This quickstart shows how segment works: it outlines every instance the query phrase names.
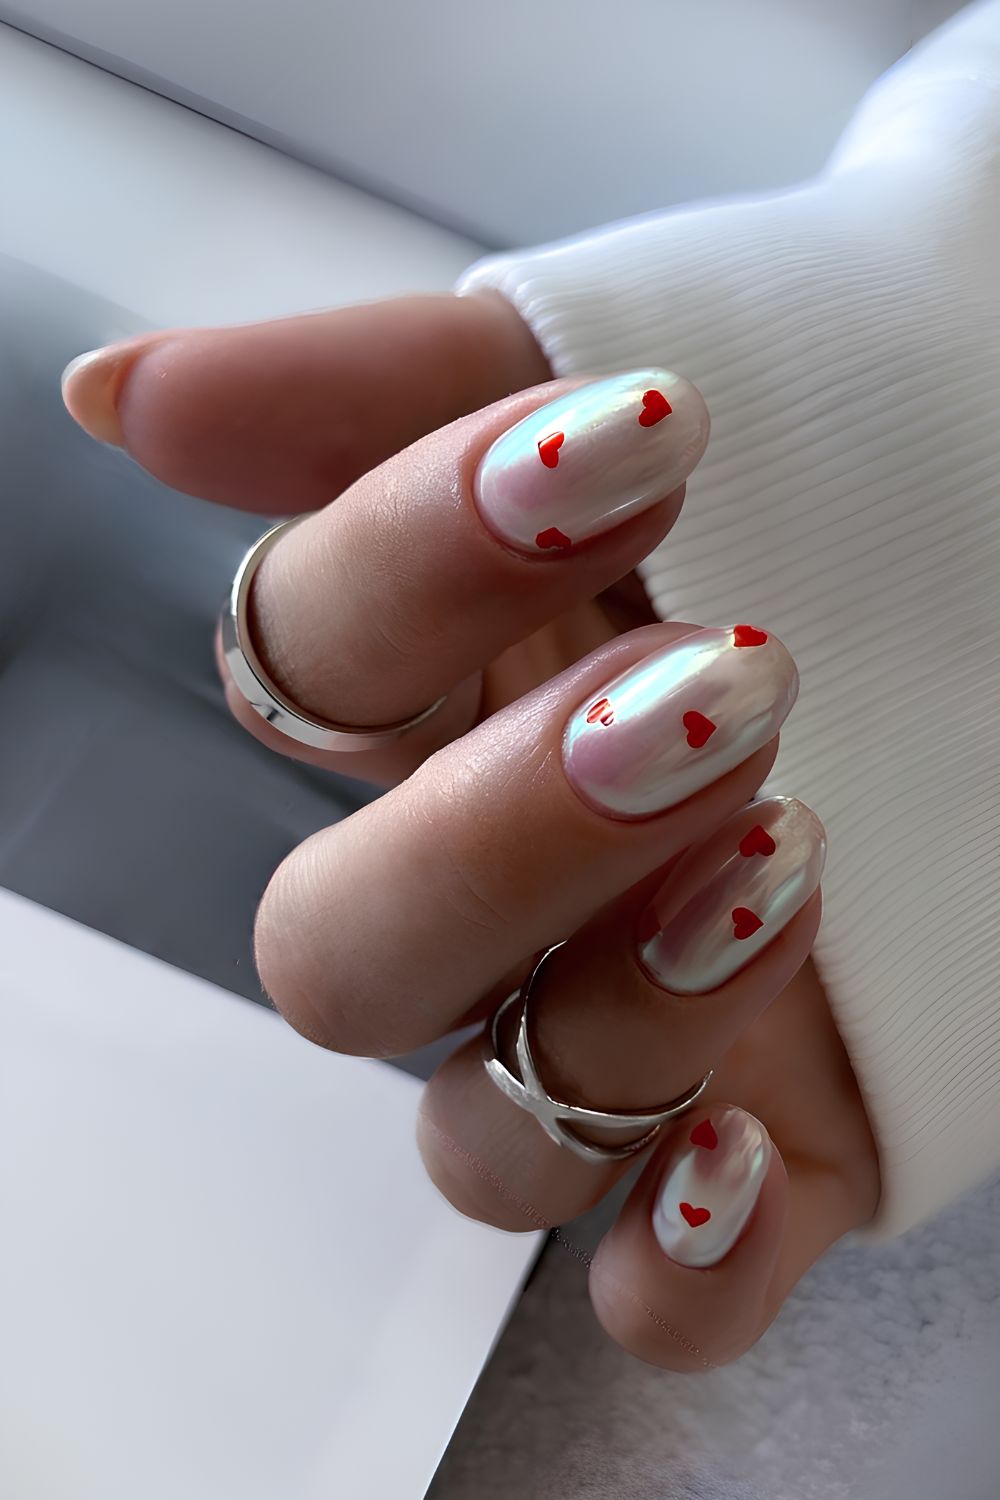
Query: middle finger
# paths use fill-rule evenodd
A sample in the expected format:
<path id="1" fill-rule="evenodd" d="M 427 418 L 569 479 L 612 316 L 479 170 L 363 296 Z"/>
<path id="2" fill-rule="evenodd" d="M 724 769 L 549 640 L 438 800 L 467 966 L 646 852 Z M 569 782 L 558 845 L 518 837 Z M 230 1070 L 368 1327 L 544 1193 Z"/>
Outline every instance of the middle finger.
<path id="1" fill-rule="evenodd" d="M 441 1035 L 531 953 L 568 935 L 751 799 L 771 767 L 779 727 L 794 702 L 798 680 L 794 663 L 778 638 L 747 626 L 701 629 L 676 622 L 642 629 L 611 643 L 432 756 L 408 781 L 346 820 L 311 837 L 286 859 L 267 888 L 257 918 L 257 957 L 262 979 L 283 1013 L 305 1033 L 337 1050 L 383 1056 L 411 1050 Z"/>

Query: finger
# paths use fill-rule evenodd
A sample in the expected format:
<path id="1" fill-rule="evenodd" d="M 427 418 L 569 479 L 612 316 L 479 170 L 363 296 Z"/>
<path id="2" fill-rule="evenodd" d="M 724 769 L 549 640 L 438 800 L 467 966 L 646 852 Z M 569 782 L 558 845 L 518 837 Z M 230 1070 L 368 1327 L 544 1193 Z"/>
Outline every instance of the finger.
<path id="1" fill-rule="evenodd" d="M 346 775 L 384 789 L 396 785 L 443 743 L 460 736 L 477 717 L 482 697 L 482 686 L 479 673 L 453 689 L 437 712 L 408 731 L 403 740 L 364 752 L 347 755 L 337 754 L 294 741 L 259 714 L 233 682 L 216 631 L 215 663 L 222 679 L 227 707 L 244 730 L 273 752 L 304 763 L 328 770 L 334 768 Z"/>
<path id="2" fill-rule="evenodd" d="M 63 395 L 69 412 L 92 437 L 121 446 L 166 485 L 220 503 L 271 514 L 295 514 L 324 505 L 360 475 L 421 436 L 508 393 L 550 378 L 551 372 L 527 326 L 506 299 L 493 292 L 464 296 L 450 294 L 406 296 L 287 318 L 226 328 L 173 329 L 143 334 L 77 358 L 64 372 Z"/>
<path id="3" fill-rule="evenodd" d="M 768 1122 L 769 1132 L 783 1154 L 790 1181 L 789 1222 L 768 1292 L 760 1333 L 771 1322 L 802 1275 L 840 1235 L 872 1218 L 881 1190 L 877 1148 L 858 1083 L 814 964 L 810 961 L 800 971 L 793 984 L 755 1025 L 746 1045 L 735 1048 L 719 1078 L 719 1097 L 740 1099 L 742 1106 Z"/>
<path id="4" fill-rule="evenodd" d="M 795 1157 L 786 1168 L 777 1145 L 757 1118 L 732 1106 L 719 1104 L 690 1113 L 650 1161 L 615 1224 L 598 1249 L 590 1273 L 591 1298 L 600 1321 L 612 1337 L 632 1353 L 656 1365 L 684 1372 L 731 1362 L 750 1348 L 770 1325 L 792 1287 L 814 1261 L 848 1231 L 864 1222 L 872 1211 L 870 1171 L 826 1173 Z M 826 1126 L 842 1152 L 848 1144 L 838 1136 L 836 1116 Z"/>
<path id="5" fill-rule="evenodd" d="M 257 959 L 264 985 L 293 1025 L 338 1050 L 378 1055 L 410 1050 L 438 1036 L 528 954 L 567 936 L 750 799 L 773 762 L 777 734 L 798 690 L 795 664 L 777 638 L 758 631 L 759 644 L 744 650 L 734 627 L 702 629 L 675 623 L 641 629 L 606 646 L 434 755 L 408 781 L 345 821 L 312 836 L 280 865 L 264 894 L 257 920 Z"/>
<path id="6" fill-rule="evenodd" d="M 743 1110 L 722 1104 L 687 1114 L 648 1163 L 615 1224 L 599 1246 L 590 1269 L 590 1295 L 599 1320 L 615 1340 L 644 1361 L 676 1370 L 698 1370 L 729 1361 L 751 1344 L 757 1332 L 788 1221 L 789 1184 L 783 1163 L 763 1124 Z"/>
<path id="7" fill-rule="evenodd" d="M 645 882 L 594 921 L 549 960 L 531 991 L 531 1046 L 540 1078 L 553 1096 L 591 1109 L 652 1111 L 683 1095 L 721 1061 L 740 1036 L 785 989 L 810 952 L 820 920 L 819 884 L 825 853 L 823 826 L 807 806 L 787 797 L 751 802 L 687 851 L 655 892 Z M 583 1161 L 548 1137 L 537 1121 L 494 1087 L 474 1041 L 455 1052 L 433 1075 L 422 1102 L 419 1139 L 429 1173 L 462 1212 L 510 1228 L 530 1228 L 519 1203 L 531 1202 L 534 1217 L 553 1223 L 572 1218 L 601 1197 L 630 1164 Z M 512 1038 L 506 1038 L 507 1062 L 513 1062 Z"/>
<path id="8" fill-rule="evenodd" d="M 510 646 L 623 575 L 662 538 L 680 510 L 683 482 L 705 449 L 709 419 L 701 395 L 682 376 L 647 368 L 594 381 L 556 382 L 506 399 L 428 436 L 361 478 L 333 504 L 288 530 L 261 562 L 250 596 L 250 626 L 257 652 L 284 695 L 309 714 L 333 722 L 375 725 L 403 720 L 434 702 Z M 662 403 L 647 422 L 652 398 Z M 560 440 L 558 450 L 547 450 L 554 433 Z"/>

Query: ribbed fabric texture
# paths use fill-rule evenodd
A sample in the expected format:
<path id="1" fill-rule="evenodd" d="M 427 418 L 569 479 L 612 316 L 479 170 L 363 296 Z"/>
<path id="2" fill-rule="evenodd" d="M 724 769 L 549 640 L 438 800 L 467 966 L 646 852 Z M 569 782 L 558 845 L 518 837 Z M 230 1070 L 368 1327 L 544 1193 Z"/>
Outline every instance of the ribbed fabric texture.
<path id="1" fill-rule="evenodd" d="M 709 453 L 691 480 L 682 520 L 642 570 L 660 616 L 716 625 L 744 619 L 775 630 L 797 658 L 803 686 L 767 790 L 798 796 L 818 811 L 829 831 L 824 920 L 814 954 L 866 1100 L 880 1150 L 884 1195 L 868 1236 L 898 1234 L 995 1170 L 1000 1162 L 1000 243 L 1000 2 L 994 0 L 961 15 L 883 79 L 865 101 L 822 180 L 779 197 L 651 215 L 538 249 L 486 258 L 464 274 L 457 290 L 496 286 L 519 308 L 559 375 L 660 363 L 698 382 L 714 417 Z"/>

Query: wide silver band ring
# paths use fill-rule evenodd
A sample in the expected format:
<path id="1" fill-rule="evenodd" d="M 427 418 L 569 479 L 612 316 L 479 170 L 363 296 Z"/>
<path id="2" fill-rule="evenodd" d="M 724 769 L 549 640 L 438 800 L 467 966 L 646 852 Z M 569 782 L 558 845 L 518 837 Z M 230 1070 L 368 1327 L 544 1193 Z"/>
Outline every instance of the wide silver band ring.
<path id="1" fill-rule="evenodd" d="M 523 985 L 505 1000 L 494 1014 L 487 1038 L 486 1070 L 494 1084 L 510 1099 L 532 1115 L 556 1144 L 566 1147 L 582 1158 L 606 1162 L 625 1159 L 648 1146 L 664 1123 L 688 1110 L 704 1091 L 713 1075 L 712 1069 L 685 1093 L 664 1106 L 645 1111 L 603 1111 L 570 1104 L 551 1095 L 540 1081 L 531 1051 L 528 1032 L 530 999 L 544 965 L 561 943 L 548 949 L 541 957 Z M 516 1043 L 516 1053 L 520 1079 L 500 1059 L 500 1023 L 505 1013 L 516 1003 L 522 1004 Z M 643 1132 L 639 1137 L 618 1145 L 593 1143 L 582 1138 L 576 1131 L 581 1127 L 631 1135 L 637 1130 Z"/>
<path id="2" fill-rule="evenodd" d="M 308 716 L 291 702 L 270 678 L 253 648 L 248 627 L 247 608 L 251 584 L 260 563 L 285 531 L 306 517 L 297 516 L 277 524 L 264 533 L 245 554 L 234 577 L 229 600 L 220 617 L 222 650 L 233 683 L 251 709 L 289 738 L 312 748 L 334 751 L 361 751 L 389 744 L 429 718 L 445 701 L 444 696 L 409 719 L 378 726 L 354 726 Z"/>

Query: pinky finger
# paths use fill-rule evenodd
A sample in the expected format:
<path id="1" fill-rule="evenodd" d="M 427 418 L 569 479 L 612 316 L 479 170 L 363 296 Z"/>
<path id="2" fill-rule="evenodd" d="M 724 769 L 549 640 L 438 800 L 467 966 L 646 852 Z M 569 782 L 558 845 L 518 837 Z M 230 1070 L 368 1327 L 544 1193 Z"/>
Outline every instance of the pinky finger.
<path id="1" fill-rule="evenodd" d="M 746 1350 L 767 1324 L 770 1288 L 781 1254 L 789 1211 L 789 1181 L 779 1153 L 757 1118 L 736 1107 L 716 1103 L 710 1110 L 692 1111 L 652 1157 L 615 1224 L 601 1244 L 591 1268 L 590 1293 L 599 1320 L 611 1336 L 633 1354 L 653 1364 L 679 1371 L 695 1371 L 731 1361 Z"/>

